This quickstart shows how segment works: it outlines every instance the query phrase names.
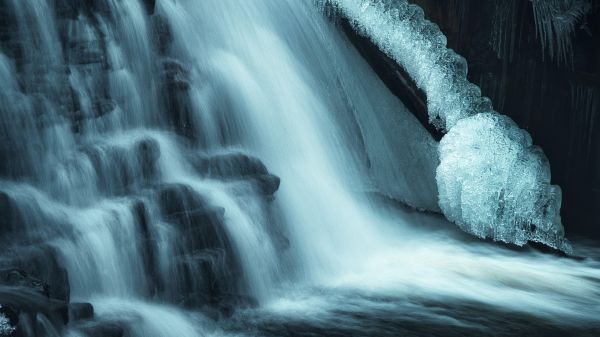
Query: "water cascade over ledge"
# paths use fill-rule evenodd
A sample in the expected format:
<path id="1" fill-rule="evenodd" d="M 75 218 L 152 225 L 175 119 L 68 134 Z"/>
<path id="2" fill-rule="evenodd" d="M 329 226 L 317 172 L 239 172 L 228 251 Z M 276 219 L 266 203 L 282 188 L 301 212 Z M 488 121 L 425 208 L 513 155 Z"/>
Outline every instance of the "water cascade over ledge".
<path id="1" fill-rule="evenodd" d="M 0 158 L 0 336 L 17 330 L 25 336 L 137 336 L 302 335 L 304 325 L 312 328 L 306 334 L 373 335 L 407 333 L 415 322 L 452 326 L 460 333 L 488 331 L 473 319 L 478 309 L 529 317 L 550 327 L 599 329 L 600 267 L 597 250 L 582 244 L 574 248 L 585 259 L 566 259 L 529 250 L 515 251 L 464 236 L 439 216 L 415 210 L 441 211 L 467 231 L 519 244 L 533 239 L 566 250 L 555 216 L 561 195 L 549 182 L 548 167 L 528 136 L 507 119 L 491 112 L 475 115 L 456 109 L 463 119 L 439 114 L 448 133 L 439 145 L 388 89 L 314 1 L 230 0 L 84 1 L 54 0 L 0 0 L 0 123 L 1 137 Z M 358 14 L 383 15 L 374 3 L 338 2 L 367 31 L 376 24 L 358 19 Z M 390 331 L 377 315 L 400 321 L 397 331 Z M 478 185 L 478 189 L 463 187 L 460 206 L 455 204 L 458 183 Z M 504 227 L 505 220 L 521 227 L 523 219 L 531 220 L 538 228 Z M 491 211 L 517 212 L 517 219 L 490 216 Z M 447 92 L 438 92 L 437 111 L 443 111 Z M 481 175 L 493 160 L 501 162 L 497 170 Z M 456 83 L 466 71 L 455 61 Z M 507 153 L 496 153 L 499 136 Z M 518 180 L 507 179 L 515 170 L 523 173 Z M 435 98 L 435 86 L 425 86 L 428 95 Z M 473 137 L 473 129 L 487 131 L 482 137 Z M 418 83 L 436 79 L 422 79 L 407 67 Z M 500 184 L 504 195 L 492 197 Z M 419 65 L 435 73 L 434 64 Z M 466 163 L 456 152 L 469 156 Z M 531 184 L 545 187 L 525 190 Z M 496 157 L 483 156 L 487 149 Z"/>

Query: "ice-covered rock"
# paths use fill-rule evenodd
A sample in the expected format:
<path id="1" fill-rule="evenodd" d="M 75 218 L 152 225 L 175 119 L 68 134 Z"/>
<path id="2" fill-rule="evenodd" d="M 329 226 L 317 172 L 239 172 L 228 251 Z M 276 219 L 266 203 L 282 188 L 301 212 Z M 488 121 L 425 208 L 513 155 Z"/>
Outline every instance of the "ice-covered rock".
<path id="1" fill-rule="evenodd" d="M 328 0 L 346 16 L 358 31 L 367 36 L 383 51 L 402 66 L 420 88 L 426 93 L 430 122 L 440 129 L 449 130 L 460 119 L 477 113 L 493 110 L 489 98 L 482 97 L 479 87 L 467 81 L 467 63 L 463 57 L 446 48 L 446 38 L 435 23 L 425 20 L 423 10 L 418 6 L 409 4 L 406 0 Z"/>
<path id="2" fill-rule="evenodd" d="M 0 311 L 0 336 L 11 336 L 15 330 L 15 328 L 12 324 L 11 320 L 6 316 L 4 312 Z M 0 310 L 2 310 L 2 305 L 0 305 Z"/>
<path id="3" fill-rule="evenodd" d="M 494 113 L 482 113 L 459 121 L 441 141 L 439 150 L 441 163 L 437 170 L 440 206 L 447 218 L 455 222 L 465 231 L 483 238 L 489 237 L 495 240 L 522 245 L 529 241 L 537 241 L 565 251 L 570 251 L 569 243 L 564 239 L 564 233 L 559 214 L 561 199 L 561 191 L 559 187 L 550 184 L 550 176 L 549 165 L 545 156 L 539 147 L 533 146 L 531 138 L 527 132 L 521 129 L 508 117 Z"/>
<path id="4" fill-rule="evenodd" d="M 571 249 L 565 238 L 560 218 L 561 191 L 559 187 L 551 185 L 549 164 L 541 149 L 534 146 L 528 133 L 520 128 L 508 117 L 499 115 L 494 111 L 489 99 L 481 96 L 481 89 L 467 80 L 468 67 L 465 59 L 446 47 L 446 38 L 435 24 L 425 19 L 423 9 L 404 0 L 324 0 L 347 18 L 356 30 L 370 38 L 379 48 L 400 65 L 426 94 L 430 123 L 446 133 L 439 146 L 440 162 L 436 177 L 439 193 L 439 205 L 446 217 L 459 225 L 463 230 L 478 236 L 520 245 L 530 241 L 536 241 L 567 252 Z"/>

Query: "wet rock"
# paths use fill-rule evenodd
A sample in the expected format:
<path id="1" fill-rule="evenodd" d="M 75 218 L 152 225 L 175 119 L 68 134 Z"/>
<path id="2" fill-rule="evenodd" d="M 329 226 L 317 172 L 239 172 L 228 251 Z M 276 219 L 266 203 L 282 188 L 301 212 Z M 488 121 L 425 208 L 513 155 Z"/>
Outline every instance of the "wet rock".
<path id="1" fill-rule="evenodd" d="M 48 284 L 41 280 L 31 276 L 23 270 L 14 268 L 12 269 L 8 269 L 0 270 L 0 285 L 12 287 L 19 287 L 23 288 L 30 289 L 35 292 L 46 297 L 49 297 L 49 288 Z"/>
<path id="2" fill-rule="evenodd" d="M 274 194 L 278 189 L 280 185 L 280 178 L 270 173 L 260 159 L 241 152 L 234 152 L 230 153 L 213 155 L 206 155 L 202 154 L 193 156 L 191 159 L 192 164 L 198 173 L 203 176 L 216 179 L 227 180 L 245 179 L 254 182 L 262 194 L 270 196 Z"/>
<path id="3" fill-rule="evenodd" d="M 168 90 L 177 90 L 184 91 L 190 89 L 190 75 L 189 70 L 185 67 L 183 63 L 175 59 L 169 58 L 163 59 L 163 76 Z"/>
<path id="4" fill-rule="evenodd" d="M 70 285 L 67 271 L 62 265 L 54 248 L 48 245 L 39 243 L 35 243 L 17 244 L 13 239 L 12 246 L 6 246 L 3 252 L 3 257 L 0 261 L 0 270 L 4 270 L 7 274 L 5 275 L 7 279 L 14 280 L 16 276 L 15 271 L 28 278 L 32 278 L 44 283 L 46 288 L 44 295 L 49 298 L 61 301 L 68 302 L 70 298 Z M 7 272 L 12 271 L 12 273 Z"/>
<path id="5" fill-rule="evenodd" d="M 258 175 L 254 177 L 255 181 L 256 181 L 258 186 L 262 192 L 266 195 L 272 195 L 279 189 L 280 183 L 280 178 L 274 175 L 270 174 L 263 175 Z"/>
<path id="6" fill-rule="evenodd" d="M 157 164 L 158 160 L 161 156 L 160 147 L 157 141 L 149 138 L 140 140 L 136 145 L 135 153 L 136 153 L 138 161 L 141 165 L 142 175 L 146 180 L 151 179 L 155 177 L 157 169 Z"/>
<path id="7" fill-rule="evenodd" d="M 101 117 L 107 114 L 112 112 L 116 109 L 117 105 L 117 104 L 114 100 L 107 98 L 96 98 L 95 101 L 94 108 L 93 106 L 94 117 Z"/>
<path id="8" fill-rule="evenodd" d="M 35 331 L 46 331 L 50 330 L 54 331 L 68 321 L 64 311 L 65 303 L 60 301 L 54 301 L 49 299 L 49 287 L 45 282 L 32 276 L 20 269 L 14 268 L 8 269 L 0 270 L 0 303 L 0 313 L 7 317 L 10 324 L 10 329 L 14 329 L 9 336 L 36 336 Z M 32 317 L 36 317 L 35 321 Z"/>
<path id="9" fill-rule="evenodd" d="M 214 205 L 202 195 L 188 186 L 180 184 L 164 186 L 156 195 L 163 215 L 167 221 L 175 225 L 178 231 L 179 237 L 177 249 L 180 253 L 177 259 L 174 274 L 178 276 L 168 280 L 172 299 L 178 303 L 190 307 L 197 307 L 201 305 L 216 305 L 225 294 L 242 293 L 243 277 L 238 257 L 235 252 L 230 238 L 226 230 L 224 220 L 225 210 L 221 207 Z"/>
<path id="10" fill-rule="evenodd" d="M 2 311 L 10 316 L 11 326 L 15 328 L 14 336 L 56 336 L 50 332 L 61 330 L 68 320 L 66 313 L 66 303 L 49 299 L 44 295 L 37 292 L 29 288 L 21 286 L 0 286 L 0 301 L 2 304 Z"/>
<path id="11" fill-rule="evenodd" d="M 56 0 L 55 5 L 55 13 L 58 18 L 63 18 L 76 19 L 79 14 L 80 10 L 80 6 L 77 2 L 68 0 Z"/>
<path id="12" fill-rule="evenodd" d="M 52 248 L 45 246 L 42 246 L 31 249 L 27 257 L 22 258 L 20 266 L 29 271 L 31 275 L 43 280 L 48 284 L 48 296 L 51 298 L 67 302 L 70 300 L 70 285 L 67 271 L 58 260 L 56 252 Z"/>
<path id="13" fill-rule="evenodd" d="M 162 92 L 161 103 L 164 109 L 167 113 L 168 121 L 171 127 L 175 132 L 184 137 L 201 146 L 206 143 L 205 136 L 197 132 L 199 129 L 197 113 L 197 108 L 193 103 L 190 96 L 190 89 L 192 85 L 192 72 L 190 65 L 170 56 L 169 51 L 171 43 L 170 30 L 168 23 L 159 20 L 160 29 L 165 32 L 160 34 L 157 42 L 159 51 L 163 55 L 168 55 L 161 60 L 162 64 L 162 70 L 160 83 Z"/>
<path id="14" fill-rule="evenodd" d="M 165 111 L 167 111 L 168 120 L 174 130 L 179 134 L 191 140 L 196 141 L 200 138 L 196 133 L 195 119 L 194 114 L 196 113 L 191 103 L 190 97 L 188 92 L 190 87 L 190 72 L 187 66 L 178 60 L 168 57 L 162 60 L 162 75 L 161 82 L 162 90 L 165 94 L 162 98 Z"/>
<path id="15" fill-rule="evenodd" d="M 0 336 L 4 336 L 11 337 L 16 335 L 16 328 L 19 322 L 19 312 L 8 306 L 2 306 L 0 303 Z"/>
<path id="16" fill-rule="evenodd" d="M 17 206 L 12 198 L 7 193 L 0 191 L 0 233 L 3 236 L 19 229 L 18 224 L 22 222 L 22 218 Z"/>
<path id="17" fill-rule="evenodd" d="M 157 162 L 160 155 L 160 147 L 157 141 L 151 138 L 142 138 L 126 146 L 122 146 L 114 144 L 94 144 L 81 150 L 88 156 L 98 176 L 98 187 L 107 192 L 114 194 L 122 194 L 132 190 L 134 187 L 138 187 L 146 184 L 152 180 L 157 172 Z"/>
<path id="18" fill-rule="evenodd" d="M 102 117 L 112 112 L 116 109 L 117 105 L 115 101 L 111 99 L 96 97 L 92 99 L 91 111 L 86 112 L 84 107 L 80 106 L 78 101 L 74 99 L 73 106 L 73 111 L 66 117 L 70 119 L 73 126 L 74 132 L 79 132 L 84 122 L 98 118 Z"/>
<path id="19" fill-rule="evenodd" d="M 81 14 L 87 15 L 91 15 L 95 13 L 101 14 L 105 14 L 109 12 L 109 8 L 107 2 L 103 0 L 55 0 L 55 13 L 58 18 L 68 18 L 75 19 Z"/>
<path id="20" fill-rule="evenodd" d="M 89 303 L 70 303 L 68 306 L 68 313 L 69 321 L 72 322 L 81 320 L 85 320 L 93 318 L 94 314 L 94 310 L 93 306 Z"/>
<path id="21" fill-rule="evenodd" d="M 213 309 L 227 316 L 235 308 L 255 306 L 256 300 L 245 294 L 241 281 L 243 277 L 240 268 L 231 252 L 220 249 L 206 249 L 201 251 L 197 251 L 182 257 L 177 267 L 178 273 L 181 277 L 178 303 L 186 307 L 199 308 L 210 311 Z"/>
<path id="22" fill-rule="evenodd" d="M 195 213 L 200 214 L 214 215 L 223 214 L 224 210 L 214 206 L 203 196 L 189 186 L 182 184 L 172 184 L 170 185 L 166 185 L 159 189 L 158 193 L 158 199 L 160 207 L 164 215 L 169 218 L 175 218 L 180 215 Z"/>
<path id="23" fill-rule="evenodd" d="M 155 40 L 156 45 L 160 55 L 166 55 L 171 46 L 173 41 L 173 37 L 172 33 L 171 28 L 167 20 L 162 16 L 156 14 L 152 16 L 152 24 Z"/>
<path id="24" fill-rule="evenodd" d="M 158 262 L 156 258 L 158 247 L 151 231 L 150 232 L 149 216 L 144 201 L 140 200 L 134 203 L 132 211 L 141 236 L 140 237 L 140 243 L 144 261 L 144 268 L 148 277 L 149 293 L 154 294 L 163 290 L 163 285 L 160 278 L 158 268 Z"/>
<path id="25" fill-rule="evenodd" d="M 83 64 L 102 63 L 105 61 L 104 56 L 104 52 L 101 45 L 100 41 L 87 41 L 83 42 L 80 42 L 70 45 L 68 49 L 67 56 L 69 63 L 78 64 Z"/>
<path id="26" fill-rule="evenodd" d="M 158 192 L 158 199 L 163 214 L 168 221 L 174 224 L 186 234 L 183 243 L 187 249 L 191 250 L 213 248 L 224 248 L 230 251 L 231 247 L 230 243 L 224 228 L 223 217 L 225 211 L 222 207 L 214 206 L 204 197 L 190 187 L 185 185 L 178 184 L 166 186 Z"/>
<path id="27" fill-rule="evenodd" d="M 178 285 L 179 291 L 177 302 L 186 307 L 197 307 L 209 304 L 214 304 L 220 293 L 224 292 L 225 289 L 231 288 L 232 278 L 226 262 L 227 256 L 224 250 L 213 249 L 194 252 L 181 256 L 177 265 L 178 274 L 181 278 Z"/>
<path id="28" fill-rule="evenodd" d="M 59 322 L 65 325 L 69 323 L 69 304 L 66 302 L 59 302 L 53 305 L 52 314 L 53 317 L 57 317 Z"/>
<path id="29" fill-rule="evenodd" d="M 149 14 L 153 14 L 154 13 L 156 0 L 143 0 L 143 3 L 146 9 Z"/>
<path id="30" fill-rule="evenodd" d="M 103 322 L 91 322 L 77 329 L 84 335 L 90 337 L 122 337 L 124 334 L 124 329 L 119 325 L 115 323 Z"/>
<path id="31" fill-rule="evenodd" d="M 202 176 L 227 179 L 259 175 L 268 175 L 268 171 L 265 165 L 259 159 L 240 152 L 212 155 L 197 155 L 192 158 L 191 159 L 193 165 Z"/>
<path id="32" fill-rule="evenodd" d="M 138 157 L 139 161 L 150 165 L 150 166 L 154 165 L 160 156 L 160 147 L 157 141 L 150 138 L 139 140 L 136 145 L 136 150 Z"/>

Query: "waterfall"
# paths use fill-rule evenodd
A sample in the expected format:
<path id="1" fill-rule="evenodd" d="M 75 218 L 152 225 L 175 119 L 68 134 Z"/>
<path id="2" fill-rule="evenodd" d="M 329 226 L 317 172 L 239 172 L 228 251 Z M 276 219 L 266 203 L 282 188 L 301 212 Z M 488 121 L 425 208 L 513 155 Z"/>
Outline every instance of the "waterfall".
<path id="1" fill-rule="evenodd" d="M 19 313 L 19 327 L 35 335 L 106 336 L 164 336 L 235 335 L 250 324 L 260 331 L 263 318 L 306 319 L 317 322 L 341 309 L 349 310 L 371 297 L 438 301 L 471 301 L 552 320 L 563 316 L 574 322 L 597 322 L 600 270 L 596 260 L 574 261 L 530 252 L 518 253 L 459 236 L 438 217 L 394 206 L 399 202 L 420 210 L 438 211 L 436 175 L 438 144 L 382 82 L 313 1 L 230 0 L 208 1 L 181 0 L 129 1 L 8 0 L 0 3 L 1 31 L 6 33 L 0 41 L 0 124 L 2 145 L 0 149 L 0 243 L 0 279 L 20 281 L 0 287 L 0 304 L 40 308 Z M 94 307 L 94 319 L 76 319 L 73 308 L 89 302 Z M 57 325 L 56 306 L 67 305 L 72 320 Z M 23 284 L 43 284 L 34 293 Z M 428 316 L 426 305 L 413 310 Z"/>

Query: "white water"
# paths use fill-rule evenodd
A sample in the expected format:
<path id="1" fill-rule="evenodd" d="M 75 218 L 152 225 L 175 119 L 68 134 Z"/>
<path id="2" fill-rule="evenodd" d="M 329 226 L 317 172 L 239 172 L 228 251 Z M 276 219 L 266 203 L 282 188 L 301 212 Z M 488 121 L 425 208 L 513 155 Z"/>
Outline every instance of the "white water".
<path id="1" fill-rule="evenodd" d="M 85 121 L 81 132 L 75 134 L 48 91 L 49 113 L 56 123 L 41 131 L 32 122 L 24 125 L 21 135 L 2 130 L 11 139 L 24 142 L 22 155 L 31 157 L 10 168 L 14 171 L 29 169 L 25 178 L 8 174 L 0 189 L 11 197 L 26 216 L 23 224 L 34 243 L 41 239 L 55 249 L 69 273 L 73 300 L 93 302 L 100 321 L 120 322 L 132 336 L 192 336 L 224 333 L 218 323 L 196 312 L 176 307 L 204 279 L 199 270 L 186 281 L 180 260 L 194 256 L 183 244 L 187 235 L 172 219 L 161 214 L 160 186 L 180 183 L 208 200 L 208 204 L 225 208 L 224 229 L 240 262 L 246 294 L 259 302 L 258 313 L 320 320 L 349 305 L 339 292 L 392 298 L 397 304 L 416 298 L 447 302 L 472 301 L 571 324 L 595 322 L 599 318 L 600 272 L 598 261 L 576 261 L 527 252 L 517 253 L 469 240 L 443 229 L 443 220 L 390 209 L 365 193 L 378 192 L 422 208 L 435 209 L 436 144 L 397 99 L 391 95 L 358 54 L 309 1 L 206 1 L 158 0 L 155 15 L 164 17 L 175 39 L 166 55 L 159 56 L 152 46 L 149 20 L 138 1 L 109 1 L 110 16 L 99 16 L 109 58 L 108 93 L 117 106 L 105 115 Z M 281 186 L 272 205 L 262 200 L 251 184 L 202 177 L 194 169 L 190 158 L 199 151 L 211 154 L 243 150 L 263 160 L 269 170 L 281 177 Z M 159 62 L 166 58 L 178 59 L 189 71 L 189 89 L 185 94 L 191 106 L 191 128 L 197 140 L 181 139 L 166 122 L 172 111 L 161 111 Z M 72 65 L 71 78 L 57 84 L 76 88 L 80 107 L 89 107 L 101 85 L 93 66 Z M 3 102 L 30 101 L 34 95 L 14 84 L 20 75 L 7 57 L 0 57 L 0 77 L 13 85 L 0 98 Z M 156 277 L 145 266 L 145 236 L 133 209 L 136 202 L 143 202 L 151 238 L 155 241 Z M 149 163 L 139 154 L 141 143 L 159 149 L 155 175 L 145 171 Z M 289 240 L 289 249 L 278 248 L 272 233 L 279 225 Z M 44 38 L 48 46 L 58 46 L 58 35 L 49 23 Z M 90 21 L 80 15 L 72 27 L 93 31 Z M 35 108 L 26 106 L 18 115 L 35 121 Z M 16 111 L 3 107 L 0 111 L 3 124 Z M 270 207 L 280 216 L 269 216 Z M 67 333 L 79 334 L 76 326 Z M 397 307 L 399 316 L 407 308 Z M 374 310 L 367 302 L 364 311 Z"/>

